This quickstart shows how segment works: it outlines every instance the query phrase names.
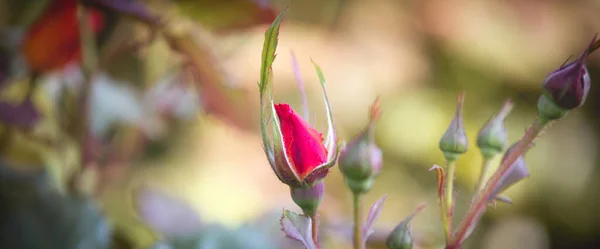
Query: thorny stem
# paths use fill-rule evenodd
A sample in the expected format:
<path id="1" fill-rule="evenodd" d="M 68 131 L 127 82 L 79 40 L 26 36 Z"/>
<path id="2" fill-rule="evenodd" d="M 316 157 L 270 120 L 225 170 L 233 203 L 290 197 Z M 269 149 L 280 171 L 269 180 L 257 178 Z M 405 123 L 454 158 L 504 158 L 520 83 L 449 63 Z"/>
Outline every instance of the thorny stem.
<path id="1" fill-rule="evenodd" d="M 484 188 L 486 181 L 487 176 L 489 173 L 491 166 L 492 158 L 488 157 L 484 157 L 484 159 L 482 163 L 482 169 L 475 189 L 475 193 L 481 192 L 480 191 Z"/>
<path id="2" fill-rule="evenodd" d="M 354 226 L 353 241 L 354 249 L 364 249 L 364 242 L 362 236 L 362 209 L 361 200 L 362 194 L 358 193 L 354 193 L 353 196 L 354 218 Z"/>
<path id="3" fill-rule="evenodd" d="M 317 248 L 317 249 L 321 247 L 320 246 L 318 242 L 318 225 L 319 227 L 318 220 L 318 214 L 315 213 L 314 215 L 310 216 L 310 217 L 312 221 L 311 226 L 312 231 L 312 235 L 313 241 L 314 241 Z"/>
<path id="4" fill-rule="evenodd" d="M 447 244 L 446 249 L 458 249 L 464 240 L 468 235 L 474 224 L 487 207 L 490 197 L 502 178 L 509 170 L 515 161 L 527 151 L 537 137 L 549 122 L 549 121 L 538 118 L 528 129 L 517 145 L 510 153 L 490 178 L 482 191 L 476 195 L 465 217 L 454 234 L 451 241 Z"/>

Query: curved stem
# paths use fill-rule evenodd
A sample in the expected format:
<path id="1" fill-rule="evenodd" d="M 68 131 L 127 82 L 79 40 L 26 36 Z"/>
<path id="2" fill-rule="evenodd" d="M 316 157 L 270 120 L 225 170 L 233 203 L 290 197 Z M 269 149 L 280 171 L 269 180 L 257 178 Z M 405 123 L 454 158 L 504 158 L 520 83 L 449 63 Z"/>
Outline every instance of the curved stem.
<path id="1" fill-rule="evenodd" d="M 474 228 L 473 225 L 483 213 L 487 207 L 490 197 L 504 175 L 509 172 L 509 170 L 515 161 L 528 150 L 535 139 L 549 122 L 546 120 L 537 119 L 528 129 L 518 144 L 506 158 L 491 177 L 481 192 L 476 195 L 465 217 L 454 234 L 455 234 L 450 242 L 446 247 L 446 249 L 454 249 L 459 248 L 462 243 Z"/>
<path id="2" fill-rule="evenodd" d="M 357 194 L 355 193 L 353 197 L 354 197 L 353 205 L 354 207 L 354 230 L 353 241 L 354 249 L 364 249 L 364 242 L 362 236 L 362 214 L 361 216 L 362 210 L 361 199 L 362 195 L 361 194 Z"/>
<path id="3" fill-rule="evenodd" d="M 482 163 L 482 168 L 475 190 L 476 194 L 477 193 L 483 190 L 484 187 L 486 182 L 487 176 L 489 173 L 489 172 L 491 165 L 492 159 L 488 157 L 484 157 L 484 161 Z"/>

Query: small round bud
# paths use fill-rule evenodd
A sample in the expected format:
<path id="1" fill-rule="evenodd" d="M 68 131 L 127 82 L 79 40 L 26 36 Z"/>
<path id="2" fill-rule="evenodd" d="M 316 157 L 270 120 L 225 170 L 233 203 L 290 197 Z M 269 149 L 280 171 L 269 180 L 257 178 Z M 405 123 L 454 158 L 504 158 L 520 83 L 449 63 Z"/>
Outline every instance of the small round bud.
<path id="1" fill-rule="evenodd" d="M 483 154 L 484 158 L 491 158 L 501 153 L 507 147 L 508 143 L 508 138 L 506 129 L 504 125 L 504 121 L 507 115 L 509 114 L 513 107 L 512 101 L 506 101 L 501 110 L 488 121 L 480 131 L 477 138 L 477 144 Z"/>
<path id="2" fill-rule="evenodd" d="M 290 187 L 291 196 L 294 202 L 303 210 L 304 214 L 308 216 L 312 216 L 316 214 L 319 206 L 323 198 L 325 186 L 323 181 L 320 181 L 312 186 L 308 187 Z"/>
<path id="3" fill-rule="evenodd" d="M 405 230 L 394 230 L 388 237 L 386 241 L 386 244 L 389 249 L 412 249 L 413 247 L 413 240 L 412 235 L 409 228 Z"/>
<path id="4" fill-rule="evenodd" d="M 380 173 L 382 165 L 382 153 L 375 143 L 374 138 L 374 128 L 376 119 L 380 116 L 379 108 L 380 103 L 378 98 L 371 107 L 370 116 L 370 120 L 368 125 L 363 132 L 351 140 L 344 148 L 340 154 L 339 159 L 339 166 L 340 170 L 344 176 L 346 184 L 355 194 L 364 193 L 370 190 L 373 184 L 374 178 Z"/>
<path id="5" fill-rule="evenodd" d="M 382 152 L 375 144 L 372 137 L 369 133 L 372 133 L 370 128 L 364 132 L 353 140 L 346 146 L 344 148 L 340 154 L 339 163 L 339 168 L 345 177 L 355 180 L 362 180 L 376 176 L 380 172 L 382 163 Z"/>
<path id="6" fill-rule="evenodd" d="M 468 141 L 464 127 L 462 115 L 462 109 L 464 101 L 464 93 L 461 93 L 458 98 L 456 112 L 454 117 L 450 125 L 445 133 L 442 137 L 439 143 L 439 147 L 447 161 L 455 161 L 461 154 L 465 153 L 468 149 Z"/>

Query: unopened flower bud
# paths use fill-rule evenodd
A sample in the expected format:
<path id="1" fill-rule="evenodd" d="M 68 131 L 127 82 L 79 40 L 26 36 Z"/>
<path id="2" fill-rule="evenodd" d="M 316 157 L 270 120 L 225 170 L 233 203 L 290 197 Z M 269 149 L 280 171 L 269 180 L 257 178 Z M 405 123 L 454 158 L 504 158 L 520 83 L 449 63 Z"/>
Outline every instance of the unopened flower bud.
<path id="1" fill-rule="evenodd" d="M 393 231 L 389 234 L 386 240 L 386 244 L 389 249 L 412 249 L 414 242 L 412 234 L 412 227 L 411 225 L 412 219 L 426 206 L 422 205 L 416 209 L 417 210 L 410 215 L 397 225 Z"/>
<path id="2" fill-rule="evenodd" d="M 375 143 L 374 138 L 374 131 L 375 121 L 379 115 L 379 100 L 376 100 L 372 106 L 369 125 L 357 136 L 348 143 L 340 153 L 339 164 L 340 171 L 341 171 L 345 178 L 346 183 L 354 193 L 360 193 L 368 191 L 372 187 L 373 178 L 379 174 L 382 164 L 382 153 Z"/>
<path id="3" fill-rule="evenodd" d="M 450 125 L 445 133 L 442 137 L 439 143 L 439 147 L 447 161 L 455 161 L 459 156 L 467 151 L 468 147 L 468 142 L 462 116 L 462 109 L 464 101 L 464 93 L 461 93 L 458 98 L 455 116 L 454 117 Z"/>
<path id="4" fill-rule="evenodd" d="M 504 125 L 504 121 L 507 115 L 512 111 L 513 105 L 511 101 L 506 101 L 500 111 L 489 120 L 480 131 L 477 138 L 477 144 L 483 154 L 484 158 L 491 158 L 501 153 L 507 147 L 508 143 L 508 138 L 506 129 Z"/>
<path id="5" fill-rule="evenodd" d="M 412 233 L 410 228 L 410 224 L 409 224 L 405 227 L 399 227 L 397 228 L 387 237 L 386 244 L 389 249 L 412 249 L 413 247 L 413 240 Z"/>
<path id="6" fill-rule="evenodd" d="M 291 196 L 294 202 L 303 210 L 304 214 L 308 216 L 312 216 L 316 214 L 319 206 L 323 198 L 325 186 L 323 181 L 319 181 L 312 186 L 306 187 L 290 187 Z"/>
<path id="7" fill-rule="evenodd" d="M 561 67 L 548 75 L 544 81 L 542 88 L 545 99 L 540 98 L 538 105 L 538 110 L 541 117 L 550 120 L 560 118 L 564 116 L 566 111 L 574 109 L 584 104 L 590 89 L 591 82 L 585 62 L 592 48 L 596 42 L 596 36 L 584 51 L 577 60 Z M 558 112 L 556 109 L 563 110 L 563 113 Z"/>

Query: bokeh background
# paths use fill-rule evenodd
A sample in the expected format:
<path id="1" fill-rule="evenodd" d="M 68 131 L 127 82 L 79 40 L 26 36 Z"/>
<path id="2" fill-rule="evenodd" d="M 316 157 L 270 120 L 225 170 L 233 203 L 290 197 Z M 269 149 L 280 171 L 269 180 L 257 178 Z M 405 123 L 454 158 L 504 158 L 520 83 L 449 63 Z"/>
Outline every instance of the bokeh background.
<path id="1" fill-rule="evenodd" d="M 366 125 L 369 106 L 377 96 L 381 97 L 383 114 L 377 125 L 376 140 L 384 155 L 383 171 L 365 200 L 368 204 L 389 193 L 369 248 L 382 248 L 386 233 L 424 201 L 429 206 L 414 220 L 413 229 L 420 248 L 442 248 L 443 238 L 435 191 L 435 174 L 427 169 L 445 161 L 437 145 L 453 115 L 457 93 L 466 91 L 464 117 L 471 148 L 458 162 L 456 183 L 459 190 L 455 218 L 460 219 L 466 210 L 483 161 L 475 144 L 476 132 L 509 97 L 517 105 L 506 121 L 511 142 L 517 141 L 534 118 L 542 80 L 570 56 L 577 57 L 600 28 L 600 1 L 590 0 L 567 1 L 507 0 L 470 1 L 464 0 L 308 0 L 300 1 L 270 0 L 276 15 L 288 5 L 290 9 L 283 23 L 274 68 L 276 101 L 291 103 L 298 111 L 302 103 L 292 67 L 290 51 L 295 53 L 304 80 L 314 126 L 323 131 L 326 126 L 320 87 L 310 59 L 321 65 L 327 80 L 327 90 L 340 138 L 347 140 Z M 67 189 L 73 172 L 81 173 L 84 184 L 110 222 L 132 248 L 147 248 L 160 236 L 140 218 L 140 209 L 160 215 L 168 212 L 160 202 L 153 211 L 152 196 L 141 199 L 138 189 L 150 189 L 166 193 L 197 213 L 202 223 L 234 228 L 257 221 L 273 230 L 271 237 L 283 237 L 277 226 L 282 208 L 300 211 L 289 198 L 289 189 L 277 180 L 264 156 L 258 124 L 258 82 L 262 45 L 267 21 L 241 29 L 226 29 L 218 25 L 239 20 L 243 25 L 252 22 L 247 16 L 266 16 L 254 7 L 266 1 L 167 1 L 138 1 L 173 24 L 173 30 L 193 35 L 201 60 L 210 64 L 197 74 L 187 72 L 187 52 L 177 53 L 162 36 L 134 18 L 122 18 L 98 52 L 100 58 L 91 93 L 90 128 L 105 145 L 105 150 L 122 152 L 134 144 L 135 156 L 108 156 L 81 171 L 77 159 L 81 151 L 59 120 L 62 112 L 78 105 L 74 101 L 62 109 L 54 106 L 59 86 L 66 85 L 78 90 L 83 79 L 76 62 L 62 68 L 45 71 L 37 80 L 42 90 L 36 91 L 35 104 L 43 115 L 33 132 L 2 126 L 2 134 L 12 134 L 0 151 L 3 162 L 13 169 L 26 172 L 48 170 L 57 189 Z M 600 247 L 600 171 L 598 153 L 600 93 L 600 55 L 592 54 L 588 62 L 593 87 L 585 105 L 550 127 L 525 158 L 532 176 L 506 191 L 515 204 L 500 204 L 489 210 L 464 248 L 590 249 Z M 31 80 L 26 63 L 19 62 L 19 37 L 35 19 L 34 11 L 43 1 L 0 1 L 0 8 L 4 66 L 2 99 L 22 99 Z M 326 181 L 326 196 L 322 206 L 324 248 L 350 248 L 348 230 L 351 223 L 351 196 L 338 169 L 334 167 Z M 187 85 L 171 92 L 160 86 L 176 81 L 202 81 L 199 92 Z M 129 41 L 149 41 L 130 49 L 118 50 L 122 44 Z M 61 141 L 61 146 L 42 144 L 35 136 Z M 167 102 L 172 115 L 167 118 L 157 111 Z M 218 75 L 219 80 L 197 75 Z M 170 218 L 175 224 L 185 218 Z M 231 97 L 233 91 L 244 97 Z M 3 184 L 3 191 L 14 192 Z"/>

